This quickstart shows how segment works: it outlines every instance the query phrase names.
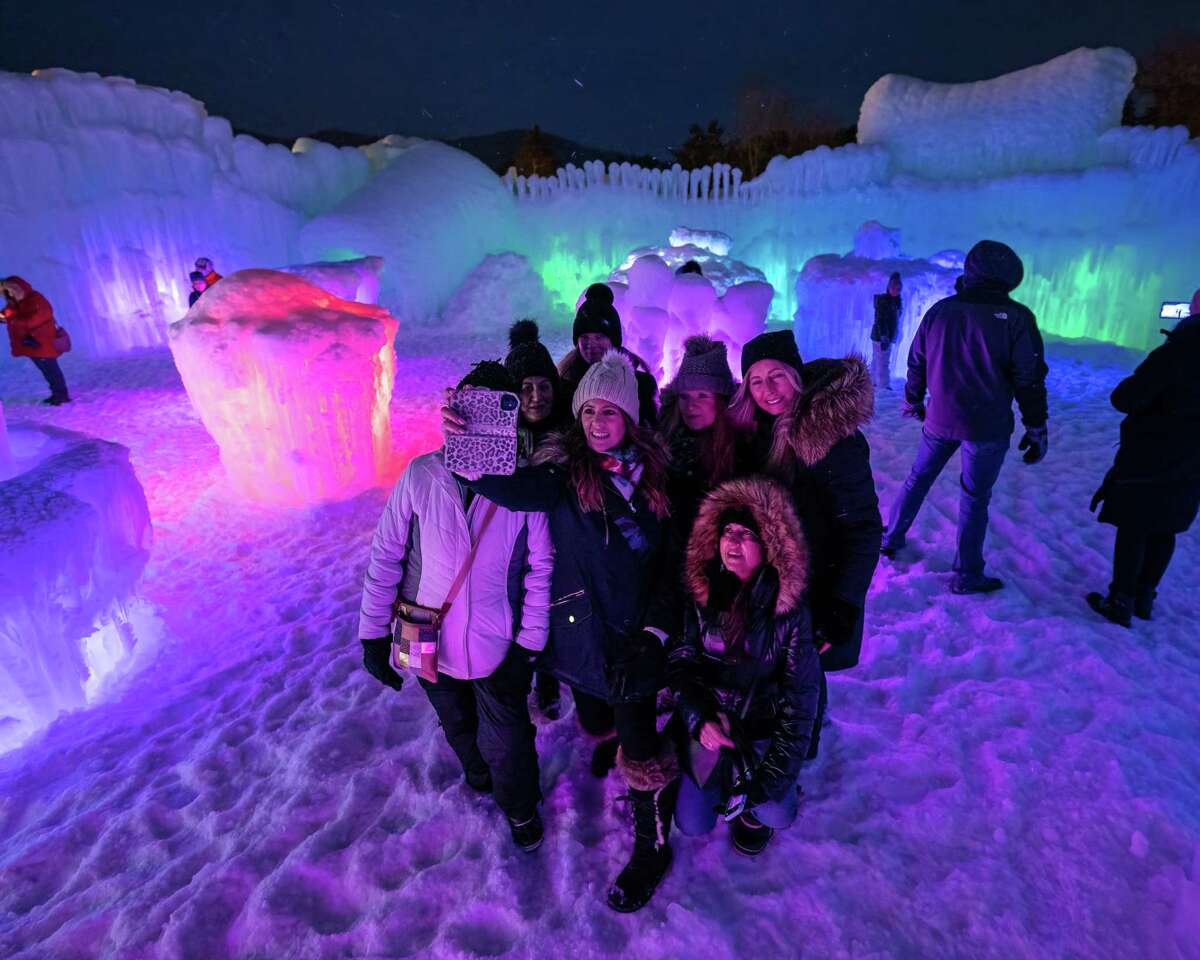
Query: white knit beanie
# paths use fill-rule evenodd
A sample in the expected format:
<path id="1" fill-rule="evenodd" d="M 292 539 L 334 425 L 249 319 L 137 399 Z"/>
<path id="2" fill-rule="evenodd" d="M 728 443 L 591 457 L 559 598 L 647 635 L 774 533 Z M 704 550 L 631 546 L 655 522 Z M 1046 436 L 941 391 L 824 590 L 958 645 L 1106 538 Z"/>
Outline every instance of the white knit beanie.
<path id="1" fill-rule="evenodd" d="M 640 401 L 635 370 L 631 361 L 622 351 L 609 350 L 600 361 L 590 366 L 581 379 L 574 394 L 572 405 L 572 415 L 577 418 L 583 405 L 591 400 L 602 400 L 613 404 L 625 412 L 635 424 L 639 422 Z"/>

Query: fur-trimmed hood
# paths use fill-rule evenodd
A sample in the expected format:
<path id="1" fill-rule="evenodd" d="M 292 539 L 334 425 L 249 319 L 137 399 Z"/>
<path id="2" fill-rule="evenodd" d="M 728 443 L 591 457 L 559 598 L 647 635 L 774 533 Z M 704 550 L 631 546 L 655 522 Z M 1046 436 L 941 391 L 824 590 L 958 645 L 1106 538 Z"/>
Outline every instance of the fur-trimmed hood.
<path id="1" fill-rule="evenodd" d="M 685 563 L 685 581 L 694 599 L 703 607 L 708 601 L 710 586 L 708 576 L 709 564 L 718 556 L 720 531 L 717 524 L 723 512 L 732 508 L 749 509 L 758 525 L 766 556 L 765 562 L 774 567 L 779 579 L 779 589 L 775 605 L 776 616 L 790 612 L 798 606 L 808 579 L 808 550 L 790 493 L 777 482 L 762 476 L 750 476 L 727 481 L 716 488 L 702 501 L 687 547 Z"/>
<path id="2" fill-rule="evenodd" d="M 774 430 L 784 432 L 798 460 L 807 467 L 822 460 L 836 444 L 869 422 L 873 418 L 874 390 L 866 361 L 859 354 L 850 354 L 843 358 L 822 358 L 805 363 L 802 373 L 804 387 L 791 412 L 782 415 Z"/>

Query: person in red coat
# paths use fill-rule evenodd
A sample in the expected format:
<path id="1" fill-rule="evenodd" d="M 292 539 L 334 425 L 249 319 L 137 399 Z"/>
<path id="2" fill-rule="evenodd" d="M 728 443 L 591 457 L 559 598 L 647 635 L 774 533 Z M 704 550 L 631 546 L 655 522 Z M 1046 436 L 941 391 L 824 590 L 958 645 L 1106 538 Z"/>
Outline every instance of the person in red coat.
<path id="1" fill-rule="evenodd" d="M 66 382 L 57 360 L 61 353 L 55 346 L 57 327 L 51 305 L 43 295 L 34 290 L 28 282 L 18 276 L 10 276 L 0 284 L 0 289 L 8 303 L 0 313 L 0 319 L 7 324 L 12 356 L 17 357 L 29 357 L 45 378 L 51 390 L 51 396 L 43 402 L 56 406 L 70 401 Z"/>

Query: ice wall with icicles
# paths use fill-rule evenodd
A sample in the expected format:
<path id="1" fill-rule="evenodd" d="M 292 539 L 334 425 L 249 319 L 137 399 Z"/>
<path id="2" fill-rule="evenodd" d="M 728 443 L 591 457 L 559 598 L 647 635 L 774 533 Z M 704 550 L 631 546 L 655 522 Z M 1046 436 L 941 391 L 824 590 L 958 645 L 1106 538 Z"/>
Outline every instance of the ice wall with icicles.
<path id="1" fill-rule="evenodd" d="M 6 120 L 0 143 L 0 259 L 6 273 L 20 273 L 48 297 L 80 352 L 102 354 L 165 343 L 167 325 L 187 312 L 188 274 L 197 256 L 209 255 L 224 274 L 244 266 L 296 262 L 301 224 L 363 185 L 370 172 L 365 153 L 305 140 L 293 151 L 233 133 L 227 120 L 208 116 L 203 105 L 185 94 L 136 84 L 125 79 L 53 69 L 22 75 L 0 72 L 0 112 Z"/>

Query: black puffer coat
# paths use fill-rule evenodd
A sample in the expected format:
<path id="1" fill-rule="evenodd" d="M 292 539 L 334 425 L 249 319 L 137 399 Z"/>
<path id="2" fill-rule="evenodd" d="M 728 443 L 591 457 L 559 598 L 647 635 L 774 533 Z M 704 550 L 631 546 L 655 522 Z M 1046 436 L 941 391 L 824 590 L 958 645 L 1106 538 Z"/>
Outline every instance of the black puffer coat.
<path id="1" fill-rule="evenodd" d="M 680 637 L 668 654 L 668 681 L 677 695 L 680 726 L 694 740 L 704 723 L 725 712 L 745 741 L 769 740 L 769 745 L 754 774 L 753 801 L 779 800 L 795 783 L 813 733 L 819 698 L 821 670 L 804 598 L 808 559 L 803 537 L 787 490 L 762 476 L 732 480 L 715 489 L 701 506 L 687 549 L 685 580 L 691 596 Z M 746 654 L 740 657 L 705 649 L 704 637 L 707 625 L 719 615 L 710 608 L 717 569 L 720 514 L 728 508 L 749 508 L 757 521 L 766 556 L 764 567 L 752 587 L 751 620 L 746 633 Z"/>
<path id="2" fill-rule="evenodd" d="M 552 435 L 536 450 L 534 466 L 518 469 L 513 476 L 486 476 L 467 485 L 477 493 L 509 509 L 547 513 L 555 554 L 551 592 L 549 644 L 536 666 L 575 688 L 612 703 L 653 697 L 665 679 L 658 673 L 628 677 L 625 687 L 618 687 L 615 665 L 647 626 L 671 635 L 678 632 L 680 603 L 678 550 L 669 518 L 656 518 L 640 486 L 630 502 L 605 478 L 603 511 L 584 512 L 569 480 L 566 453 L 558 437 Z"/>
<path id="3" fill-rule="evenodd" d="M 860 428 L 873 416 L 873 388 L 865 361 L 854 355 L 841 359 L 817 359 L 803 366 L 804 389 L 792 411 L 772 420 L 760 414 L 757 432 L 743 450 L 739 473 L 772 472 L 789 485 L 809 550 L 808 598 L 814 627 L 819 637 L 834 644 L 820 659 L 826 672 L 855 667 L 861 654 L 865 601 L 878 561 L 883 528 L 870 462 L 870 447 Z M 790 477 L 771 469 L 768 456 L 774 436 L 781 433 L 796 458 Z"/>
<path id="4" fill-rule="evenodd" d="M 1117 526 L 1129 526 L 1147 533 L 1182 533 L 1190 527 L 1200 507 L 1200 314 L 1181 320 L 1163 345 L 1152 351 L 1133 373 L 1117 386 L 1110 397 L 1114 408 L 1127 415 L 1120 427 L 1120 444 L 1115 460 L 1095 498 L 1104 503 L 1098 519 Z"/>

